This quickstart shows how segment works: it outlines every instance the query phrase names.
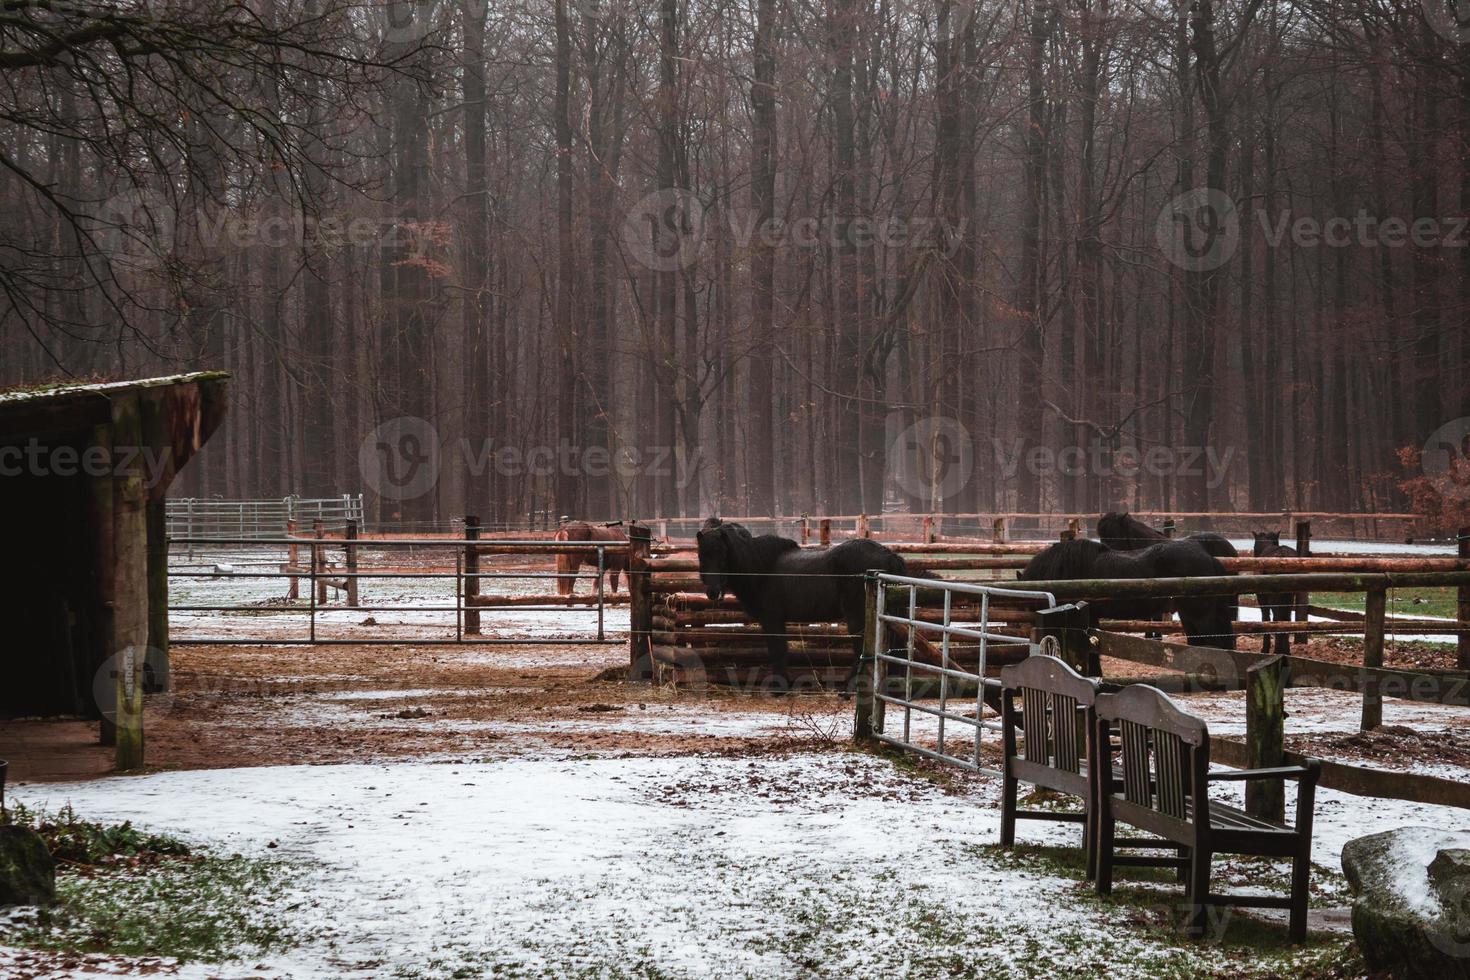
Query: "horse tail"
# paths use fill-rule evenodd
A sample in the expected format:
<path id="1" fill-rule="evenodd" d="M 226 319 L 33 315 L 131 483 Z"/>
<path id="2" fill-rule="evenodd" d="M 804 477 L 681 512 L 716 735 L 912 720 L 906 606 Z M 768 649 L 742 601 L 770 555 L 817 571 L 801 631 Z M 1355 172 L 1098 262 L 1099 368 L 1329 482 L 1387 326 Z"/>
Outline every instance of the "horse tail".
<path id="1" fill-rule="evenodd" d="M 556 582 L 556 588 L 559 595 L 566 596 L 572 595 L 575 587 L 575 575 L 580 564 L 580 556 L 562 551 L 555 556 L 556 571 L 558 575 Z M 564 527 L 555 532 L 554 540 L 558 542 L 567 542 L 572 540 L 568 529 Z"/>

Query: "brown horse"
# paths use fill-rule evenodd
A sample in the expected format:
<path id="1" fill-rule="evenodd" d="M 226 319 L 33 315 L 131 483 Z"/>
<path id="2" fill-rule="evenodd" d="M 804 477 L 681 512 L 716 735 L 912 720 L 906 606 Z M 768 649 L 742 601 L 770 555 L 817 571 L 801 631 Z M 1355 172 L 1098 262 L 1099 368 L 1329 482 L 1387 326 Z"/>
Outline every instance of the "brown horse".
<path id="1" fill-rule="evenodd" d="M 555 540 L 561 542 L 604 542 L 626 545 L 628 538 L 622 528 L 590 525 L 584 522 L 572 522 L 563 525 L 556 533 Z M 577 572 L 585 564 L 597 569 L 597 554 L 589 549 L 575 553 L 558 554 L 556 558 L 557 590 L 560 595 L 567 596 L 574 594 Z M 610 574 L 611 592 L 618 591 L 620 574 L 627 572 L 628 556 L 627 547 L 609 547 L 603 551 L 603 571 Z"/>

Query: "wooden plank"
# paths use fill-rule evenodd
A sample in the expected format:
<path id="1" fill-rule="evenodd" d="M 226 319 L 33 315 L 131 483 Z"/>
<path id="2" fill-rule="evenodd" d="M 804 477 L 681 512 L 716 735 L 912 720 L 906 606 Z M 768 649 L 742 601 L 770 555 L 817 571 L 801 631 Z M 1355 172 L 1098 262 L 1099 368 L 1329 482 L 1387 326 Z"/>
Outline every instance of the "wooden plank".
<path id="1" fill-rule="evenodd" d="M 1323 760 L 1319 786 L 1359 796 L 1470 809 L 1470 782 L 1446 779 L 1433 776 L 1385 770 Z M 1210 740 L 1211 760 L 1235 768 L 1249 768 L 1248 750 L 1245 742 L 1213 735 Z M 1287 750 L 1281 755 L 1285 765 L 1300 765 L 1307 759 L 1304 755 Z"/>
<path id="2" fill-rule="evenodd" d="M 1098 638 L 1098 655 L 1177 671 L 1217 683 L 1236 684 L 1235 689 L 1241 689 L 1251 668 L 1264 659 L 1265 655 L 1257 652 L 1227 650 L 1171 643 L 1094 629 L 1090 635 Z"/>
<path id="3" fill-rule="evenodd" d="M 1393 668 L 1367 668 L 1292 656 L 1287 658 L 1289 687 L 1298 688 L 1314 687 L 1356 693 L 1366 690 L 1371 684 L 1380 696 L 1422 703 L 1470 708 L 1470 675 L 1456 672 L 1413 671 Z"/>

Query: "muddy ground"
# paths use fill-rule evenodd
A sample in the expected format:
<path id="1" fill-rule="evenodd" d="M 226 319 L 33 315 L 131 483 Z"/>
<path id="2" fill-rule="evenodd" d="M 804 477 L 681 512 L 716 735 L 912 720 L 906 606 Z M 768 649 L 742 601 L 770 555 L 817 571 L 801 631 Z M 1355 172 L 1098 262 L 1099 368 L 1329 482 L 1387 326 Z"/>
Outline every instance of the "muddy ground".
<path id="1" fill-rule="evenodd" d="M 692 754 L 744 755 L 842 745 L 850 735 L 851 705 L 830 693 L 775 698 L 717 688 L 699 690 L 629 685 L 622 681 L 624 646 L 403 647 L 181 647 L 173 650 L 174 692 L 149 697 L 146 719 L 149 768 L 167 770 L 431 758 L 493 759 L 521 755 Z M 98 744 L 95 722 L 11 719 L 0 723 L 0 757 L 11 760 L 11 781 L 72 779 L 111 772 L 111 750 Z M 1387 765 L 1407 757 L 1422 763 L 1470 766 L 1470 738 L 1442 730 L 1426 736 L 1400 723 L 1368 736 L 1354 733 L 1348 717 L 1338 732 L 1305 734 L 1295 745 L 1330 756 Z M 1390 666 L 1453 667 L 1453 647 L 1389 643 Z M 1361 640 L 1331 638 L 1292 648 L 1299 655 L 1348 663 L 1361 660 Z"/>

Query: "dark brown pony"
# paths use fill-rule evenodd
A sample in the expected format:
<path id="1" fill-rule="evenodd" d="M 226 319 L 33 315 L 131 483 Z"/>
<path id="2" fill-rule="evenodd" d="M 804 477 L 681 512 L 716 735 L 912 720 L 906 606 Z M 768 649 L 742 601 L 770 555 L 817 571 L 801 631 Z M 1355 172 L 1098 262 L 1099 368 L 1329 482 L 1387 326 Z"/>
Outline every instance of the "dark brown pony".
<path id="1" fill-rule="evenodd" d="M 620 527 L 596 526 L 583 522 L 572 522 L 563 525 L 556 533 L 555 540 L 559 542 L 606 542 L 626 545 L 628 537 Z M 567 596 L 574 594 L 577 572 L 585 564 L 597 569 L 597 555 L 592 550 L 556 555 L 557 590 L 560 595 Z M 610 575 L 611 592 L 618 591 L 620 574 L 627 572 L 628 558 L 626 547 L 604 549 L 604 572 Z"/>
<path id="2" fill-rule="evenodd" d="M 1305 593 L 1258 593 L 1257 598 L 1263 622 L 1309 622 L 1307 598 Z M 1293 547 L 1281 545 L 1279 532 L 1254 532 L 1254 543 L 1253 554 L 1258 557 L 1285 558 L 1299 557 L 1298 551 Z M 1274 652 L 1284 655 L 1289 654 L 1288 634 L 1272 634 L 1263 639 L 1263 652 Z M 1297 642 L 1302 642 L 1302 635 L 1298 634 Z"/>

